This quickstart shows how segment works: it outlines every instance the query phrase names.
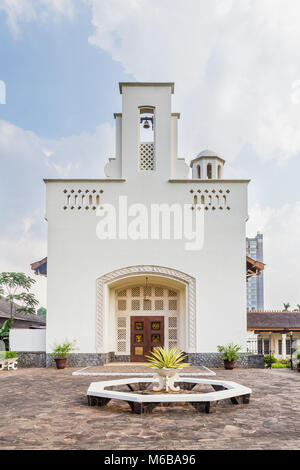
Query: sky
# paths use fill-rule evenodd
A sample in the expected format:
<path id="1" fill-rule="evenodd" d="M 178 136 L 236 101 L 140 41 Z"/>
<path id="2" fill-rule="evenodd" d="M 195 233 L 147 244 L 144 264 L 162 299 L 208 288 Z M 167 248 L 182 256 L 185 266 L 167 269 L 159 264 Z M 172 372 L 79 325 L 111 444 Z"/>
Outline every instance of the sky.
<path id="1" fill-rule="evenodd" d="M 0 207 L 1 211 L 0 242 L 0 271 L 23 271 L 31 275 L 30 264 L 47 254 L 44 178 L 104 177 L 103 168 L 109 156 L 114 156 L 114 125 L 113 112 L 121 112 L 121 99 L 118 88 L 118 81 L 175 81 L 173 111 L 182 113 L 179 123 L 179 153 L 189 161 L 205 148 L 211 148 L 226 160 L 224 178 L 250 178 L 248 236 L 254 236 L 258 230 L 264 234 L 265 288 L 265 308 L 280 309 L 285 301 L 294 306 L 300 302 L 300 198 L 299 184 L 300 164 L 300 27 L 300 4 L 297 0 L 160 0 L 14 0 L 0 0 Z M 46 280 L 37 276 L 35 290 L 41 305 L 46 305 Z"/>

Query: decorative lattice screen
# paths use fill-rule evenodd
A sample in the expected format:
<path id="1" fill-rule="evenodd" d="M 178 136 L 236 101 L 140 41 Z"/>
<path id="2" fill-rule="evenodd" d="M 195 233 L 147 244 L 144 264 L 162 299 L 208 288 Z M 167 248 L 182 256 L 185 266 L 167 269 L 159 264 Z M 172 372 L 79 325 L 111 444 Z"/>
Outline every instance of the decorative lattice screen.
<path id="1" fill-rule="evenodd" d="M 169 348 L 177 346 L 178 337 L 178 322 L 177 317 L 169 317 L 168 320 L 168 342 Z"/>
<path id="2" fill-rule="evenodd" d="M 154 153 L 154 144 L 152 143 L 141 143 L 139 147 L 139 170 L 154 170 L 155 168 Z"/>
<path id="3" fill-rule="evenodd" d="M 134 286 L 120 289 L 116 293 L 116 308 L 117 312 L 120 316 L 117 317 L 117 328 L 116 333 L 117 353 L 122 354 L 129 354 L 130 324 L 130 315 L 134 315 L 138 314 L 142 315 L 146 314 L 151 315 L 159 315 L 163 314 L 165 318 L 166 342 L 166 347 L 173 347 L 178 345 L 178 325 L 179 295 L 177 291 L 159 286 L 153 286 Z"/>
<path id="4" fill-rule="evenodd" d="M 127 321 L 126 317 L 118 317 L 117 320 L 117 352 L 122 353 L 126 353 L 127 330 Z"/>

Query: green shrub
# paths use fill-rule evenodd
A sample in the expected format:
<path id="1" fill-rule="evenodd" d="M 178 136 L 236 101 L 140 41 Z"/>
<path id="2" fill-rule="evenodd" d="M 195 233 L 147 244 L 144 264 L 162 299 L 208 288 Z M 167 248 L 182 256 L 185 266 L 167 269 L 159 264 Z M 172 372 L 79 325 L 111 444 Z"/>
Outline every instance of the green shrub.
<path id="1" fill-rule="evenodd" d="M 268 355 L 264 355 L 264 363 L 268 365 L 271 361 L 271 364 L 277 363 L 278 362 L 276 358 L 272 355 L 266 354 Z"/>
<path id="2" fill-rule="evenodd" d="M 275 363 L 272 363 L 272 368 L 276 369 L 280 369 L 287 368 L 287 364 L 283 364 L 279 362 Z"/>
<path id="3" fill-rule="evenodd" d="M 12 351 L 6 351 L 5 354 L 5 359 L 9 359 L 18 358 L 17 353 Z"/>
<path id="4" fill-rule="evenodd" d="M 280 364 L 284 364 L 288 367 L 290 367 L 291 363 L 290 364 L 290 359 L 282 359 L 278 361 Z"/>

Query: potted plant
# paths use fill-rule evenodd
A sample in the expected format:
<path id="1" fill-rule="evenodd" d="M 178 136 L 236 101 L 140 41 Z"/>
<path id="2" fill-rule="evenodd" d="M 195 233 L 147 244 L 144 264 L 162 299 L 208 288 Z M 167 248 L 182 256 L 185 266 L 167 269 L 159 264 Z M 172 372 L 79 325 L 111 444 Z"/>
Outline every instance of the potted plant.
<path id="1" fill-rule="evenodd" d="M 66 367 L 66 363 L 67 359 L 77 348 L 75 348 L 76 341 L 75 340 L 71 342 L 65 340 L 65 342 L 60 345 L 55 346 L 51 355 L 54 359 L 55 360 L 57 369 L 63 369 Z"/>
<path id="2" fill-rule="evenodd" d="M 174 383 L 175 377 L 179 369 L 190 366 L 188 364 L 183 362 L 187 357 L 179 348 L 175 347 L 167 349 L 160 346 L 154 348 L 147 357 L 148 361 L 150 362 L 149 367 L 156 369 L 160 384 L 161 385 L 153 390 L 159 391 L 165 388 L 167 392 L 169 387 L 173 391 L 178 391 L 179 388 L 174 387 Z"/>
<path id="3" fill-rule="evenodd" d="M 238 350 L 239 352 L 241 348 L 242 347 L 233 343 L 229 343 L 231 344 L 225 345 L 227 346 L 221 345 L 218 346 L 218 350 L 221 354 L 218 357 L 224 361 L 224 365 L 225 369 L 230 370 L 234 368 L 235 363 L 239 357 Z"/>

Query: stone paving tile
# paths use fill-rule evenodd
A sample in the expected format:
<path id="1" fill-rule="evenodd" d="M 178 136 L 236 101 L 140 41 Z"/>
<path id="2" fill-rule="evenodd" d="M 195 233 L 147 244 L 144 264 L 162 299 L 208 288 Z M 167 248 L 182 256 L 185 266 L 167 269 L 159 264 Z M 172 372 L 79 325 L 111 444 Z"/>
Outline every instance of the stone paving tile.
<path id="1" fill-rule="evenodd" d="M 67 369 L 60 371 L 53 369 L 20 369 L 18 371 L 0 372 L 0 449 L 145 449 L 162 450 L 171 449 L 300 449 L 300 374 L 296 372 L 282 372 L 253 369 L 236 369 L 232 371 L 216 370 L 217 378 L 232 380 L 252 388 L 253 392 L 249 405 L 232 405 L 228 402 L 224 402 L 216 407 L 215 412 L 208 415 L 195 412 L 189 405 L 155 408 L 152 415 L 133 415 L 128 405 L 112 400 L 106 408 L 88 407 L 85 393 L 89 385 L 95 378 L 70 375 L 76 369 Z"/>

